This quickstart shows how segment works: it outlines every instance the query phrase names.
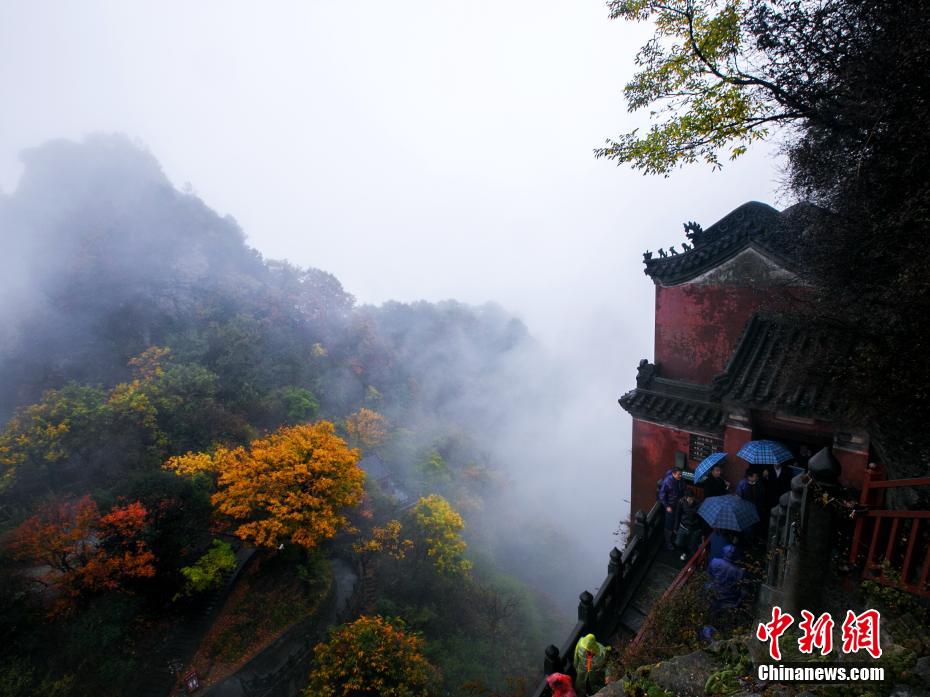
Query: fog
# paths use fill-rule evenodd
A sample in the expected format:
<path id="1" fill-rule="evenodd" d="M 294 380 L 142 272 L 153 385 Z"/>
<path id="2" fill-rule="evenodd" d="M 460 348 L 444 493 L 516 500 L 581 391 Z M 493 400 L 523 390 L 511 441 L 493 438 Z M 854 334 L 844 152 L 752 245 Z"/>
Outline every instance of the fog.
<path id="1" fill-rule="evenodd" d="M 489 449 L 515 485 L 508 515 L 525 523 L 518 536 L 533 542 L 535 519 L 557 526 L 570 546 L 563 578 L 540 580 L 571 611 L 572 595 L 601 581 L 619 521 L 628 516 L 630 422 L 615 400 L 633 386 L 637 359 L 652 356 L 653 285 L 642 273 L 641 252 L 682 242 L 682 222 L 695 219 L 706 227 L 748 199 L 776 203 L 777 173 L 764 146 L 717 172 L 696 165 L 666 178 L 649 178 L 592 158 L 593 147 L 645 121 L 626 112 L 620 90 L 633 72 L 633 57 L 648 33 L 608 19 L 602 1 L 445 3 L 424 0 L 401 3 L 277 3 L 273 7 L 226 2 L 136 4 L 111 2 L 5 3 L 0 12 L 0 190 L 13 197 L 24 169 L 19 152 L 59 137 L 81 142 L 89 133 L 124 133 L 150 153 L 172 185 L 221 215 L 263 256 L 333 273 L 360 305 L 453 299 L 476 306 L 491 302 L 522 321 L 533 340 L 508 355 L 484 383 L 462 391 L 460 408 L 497 423 Z M 35 276 L 16 261 L 27 249 L 12 247 L 5 270 L 3 320 L 22 314 Z M 36 215 L 54 222 L 59 199 L 28 200 Z M 29 235 L 16 235 L 17 244 L 31 244 Z"/>

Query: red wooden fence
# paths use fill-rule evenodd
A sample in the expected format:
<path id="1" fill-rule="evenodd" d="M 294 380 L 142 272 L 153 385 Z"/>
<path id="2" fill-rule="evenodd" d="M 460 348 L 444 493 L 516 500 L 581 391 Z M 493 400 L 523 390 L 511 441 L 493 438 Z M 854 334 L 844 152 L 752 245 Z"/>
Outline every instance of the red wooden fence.
<path id="1" fill-rule="evenodd" d="M 896 480 L 883 480 L 883 469 L 869 469 L 866 474 L 860 499 L 861 510 L 857 512 L 849 559 L 851 563 L 863 562 L 863 577 L 922 597 L 930 597 L 928 578 L 930 571 L 930 511 L 912 510 L 889 510 L 885 508 L 885 493 L 892 488 L 930 486 L 930 477 Z"/>

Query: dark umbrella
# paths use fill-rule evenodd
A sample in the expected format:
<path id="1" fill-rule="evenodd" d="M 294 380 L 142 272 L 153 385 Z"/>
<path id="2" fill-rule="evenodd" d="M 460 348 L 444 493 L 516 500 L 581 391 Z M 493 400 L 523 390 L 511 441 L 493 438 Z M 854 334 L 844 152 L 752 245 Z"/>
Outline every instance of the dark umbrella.
<path id="1" fill-rule="evenodd" d="M 742 532 L 759 522 L 759 516 L 754 505 L 734 495 L 723 495 L 705 499 L 700 506 L 698 513 L 711 527 L 721 529 Z"/>
<path id="2" fill-rule="evenodd" d="M 754 440 L 749 442 L 738 451 L 737 455 L 748 462 L 752 465 L 774 465 L 783 463 L 788 461 L 794 459 L 794 455 L 783 445 L 775 441 L 767 440 Z"/>
<path id="3" fill-rule="evenodd" d="M 698 484 L 703 477 L 716 465 L 726 458 L 726 453 L 722 452 L 717 452 L 708 456 L 701 461 L 696 468 L 693 474 L 693 480 L 695 484 Z"/>

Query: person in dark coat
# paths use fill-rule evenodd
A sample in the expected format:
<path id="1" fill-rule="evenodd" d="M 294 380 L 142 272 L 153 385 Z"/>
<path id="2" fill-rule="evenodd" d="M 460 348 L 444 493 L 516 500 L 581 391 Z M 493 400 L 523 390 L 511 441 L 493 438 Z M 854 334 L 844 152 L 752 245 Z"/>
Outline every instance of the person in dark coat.
<path id="1" fill-rule="evenodd" d="M 791 489 L 792 470 L 788 462 L 780 465 L 767 465 L 762 472 L 762 480 L 766 489 L 767 507 L 769 510 L 779 504 L 780 497 Z"/>
<path id="2" fill-rule="evenodd" d="M 729 483 L 722 477 L 722 469 L 720 465 L 714 465 L 709 474 L 703 481 L 704 499 L 727 494 L 729 487 Z"/>
<path id="3" fill-rule="evenodd" d="M 746 468 L 745 477 L 737 484 L 736 495 L 755 506 L 760 522 L 752 526 L 746 533 L 748 538 L 754 538 L 764 537 L 764 533 L 767 528 L 769 513 L 767 509 L 767 500 L 765 490 L 765 486 L 760 479 L 758 471 L 752 468 Z"/>
<path id="4" fill-rule="evenodd" d="M 676 515 L 678 504 L 685 492 L 685 484 L 682 480 L 682 471 L 679 467 L 668 470 L 660 486 L 658 494 L 658 500 L 665 510 L 665 519 L 664 531 L 666 550 L 674 550 L 673 538 L 677 527 L 677 519 Z"/>
<path id="5" fill-rule="evenodd" d="M 751 468 L 747 468 L 745 472 L 745 477 L 737 484 L 736 495 L 758 507 L 764 505 L 765 499 L 765 485 L 761 483 L 759 473 L 755 470 Z"/>
<path id="6" fill-rule="evenodd" d="M 693 556 L 700 542 L 702 528 L 701 519 L 698 514 L 699 503 L 695 499 L 693 490 L 688 489 L 678 504 L 677 517 L 679 525 L 675 542 L 677 547 L 683 551 L 679 559 L 683 561 Z"/>

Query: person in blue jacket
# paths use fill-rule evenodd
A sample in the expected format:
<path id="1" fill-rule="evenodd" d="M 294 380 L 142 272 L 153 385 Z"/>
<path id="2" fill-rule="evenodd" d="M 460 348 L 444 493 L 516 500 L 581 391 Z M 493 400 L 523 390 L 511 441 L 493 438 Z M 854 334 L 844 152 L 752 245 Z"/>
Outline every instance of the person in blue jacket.
<path id="1" fill-rule="evenodd" d="M 722 614 L 728 614 L 740 604 L 743 598 L 743 580 L 746 572 L 736 564 L 737 550 L 732 544 L 724 547 L 722 557 L 713 559 L 708 566 L 708 576 L 710 580 L 707 585 L 713 596 L 711 604 L 711 616 L 719 621 Z"/>
<path id="2" fill-rule="evenodd" d="M 724 556 L 724 549 L 728 546 L 734 545 L 736 535 L 731 531 L 720 529 L 713 529 L 711 533 L 708 552 L 708 563 Z"/>
<path id="3" fill-rule="evenodd" d="M 684 495 L 686 487 L 685 483 L 682 479 L 682 470 L 676 467 L 667 471 L 662 481 L 658 494 L 658 500 L 665 510 L 665 519 L 664 532 L 666 550 L 674 550 L 674 535 L 677 528 L 677 515 L 678 503 Z"/>

